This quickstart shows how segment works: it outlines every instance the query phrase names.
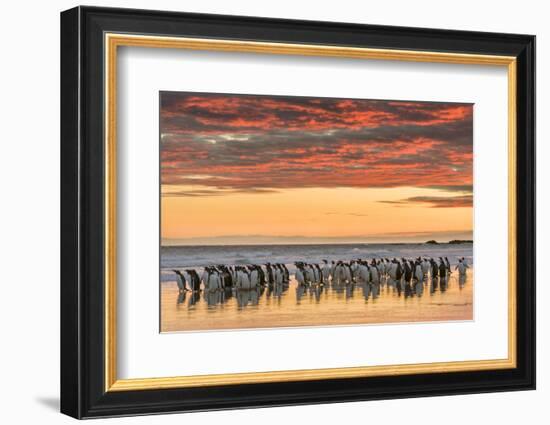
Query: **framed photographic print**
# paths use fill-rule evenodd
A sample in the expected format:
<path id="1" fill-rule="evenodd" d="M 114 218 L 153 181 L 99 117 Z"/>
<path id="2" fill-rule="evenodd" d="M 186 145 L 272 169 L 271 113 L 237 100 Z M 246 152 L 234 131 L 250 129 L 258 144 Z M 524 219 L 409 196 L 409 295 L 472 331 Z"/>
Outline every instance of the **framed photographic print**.
<path id="1" fill-rule="evenodd" d="M 62 166 L 61 411 L 79 418 L 533 389 L 535 385 L 535 267 L 534 36 L 87 7 L 78 7 L 61 13 L 61 160 Z"/>

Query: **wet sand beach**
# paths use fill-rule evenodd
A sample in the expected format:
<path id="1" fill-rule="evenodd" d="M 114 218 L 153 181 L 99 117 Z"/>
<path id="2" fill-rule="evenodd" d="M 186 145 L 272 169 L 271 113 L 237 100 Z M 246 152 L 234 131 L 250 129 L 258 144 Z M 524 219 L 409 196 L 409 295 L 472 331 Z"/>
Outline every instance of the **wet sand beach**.
<path id="1" fill-rule="evenodd" d="M 186 292 L 180 294 L 175 281 L 162 281 L 161 286 L 161 332 L 291 327 L 418 322 L 473 320 L 473 271 L 470 267 L 465 279 L 459 279 L 458 273 L 454 272 L 443 286 L 438 280 L 428 279 L 410 293 L 400 292 L 384 283 L 380 287 L 358 283 L 344 285 L 306 288 L 297 284 L 293 275 L 287 289 L 280 288 L 251 290 L 202 291 L 198 293 Z"/>

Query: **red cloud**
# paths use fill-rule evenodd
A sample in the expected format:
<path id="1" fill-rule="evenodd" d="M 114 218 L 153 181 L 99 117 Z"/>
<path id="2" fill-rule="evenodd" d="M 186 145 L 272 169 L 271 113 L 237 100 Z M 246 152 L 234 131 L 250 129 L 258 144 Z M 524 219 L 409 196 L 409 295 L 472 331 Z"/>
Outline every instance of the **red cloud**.
<path id="1" fill-rule="evenodd" d="M 198 184 L 208 187 L 203 193 L 209 197 L 216 189 L 222 193 L 237 191 L 253 192 L 294 187 L 348 187 L 443 186 L 463 187 L 472 184 L 472 106 L 464 104 L 266 96 L 197 94 L 166 92 L 161 95 L 162 185 Z"/>

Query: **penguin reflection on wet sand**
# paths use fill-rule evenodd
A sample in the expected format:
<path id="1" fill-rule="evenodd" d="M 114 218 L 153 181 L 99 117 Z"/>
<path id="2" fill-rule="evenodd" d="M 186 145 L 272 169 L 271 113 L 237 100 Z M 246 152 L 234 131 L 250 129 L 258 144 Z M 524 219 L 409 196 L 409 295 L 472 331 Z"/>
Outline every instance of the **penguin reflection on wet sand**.
<path id="1" fill-rule="evenodd" d="M 267 290 L 266 294 L 267 298 L 272 297 L 280 301 L 280 300 L 286 289 L 284 286 L 281 285 L 267 286 Z M 260 295 L 263 293 L 264 287 L 260 287 Z"/>
<path id="2" fill-rule="evenodd" d="M 178 295 L 177 301 L 177 305 L 179 305 L 183 303 L 185 301 L 187 293 L 186 291 L 180 291 Z"/>
<path id="3" fill-rule="evenodd" d="M 253 306 L 258 305 L 259 301 L 259 292 L 258 288 L 254 288 L 247 290 L 241 290 L 237 289 L 236 293 L 236 297 L 238 305 L 241 308 L 251 305 Z"/>
<path id="4" fill-rule="evenodd" d="M 366 283 L 362 285 L 363 295 L 365 299 L 366 302 L 369 298 L 371 290 L 371 287 L 369 283 Z"/>
<path id="5" fill-rule="evenodd" d="M 373 299 L 377 299 L 379 297 L 380 293 L 380 284 L 373 284 L 371 288 L 371 291 Z"/>
<path id="6" fill-rule="evenodd" d="M 223 303 L 224 299 L 223 298 L 223 292 L 219 291 L 206 291 L 204 295 L 205 298 L 207 302 L 208 307 L 212 307 Z"/>
<path id="7" fill-rule="evenodd" d="M 320 285 L 316 285 L 312 287 L 310 287 L 310 293 L 314 296 L 316 303 L 319 303 L 321 299 L 321 296 L 324 290 L 324 286 Z"/>
<path id="8" fill-rule="evenodd" d="M 414 288 L 416 296 L 420 298 L 423 294 L 424 289 L 424 285 L 423 281 L 417 281 Z"/>
<path id="9" fill-rule="evenodd" d="M 191 294 L 188 301 L 188 308 L 189 308 L 193 307 L 196 303 L 200 301 L 200 291 L 195 291 L 191 293 Z"/>

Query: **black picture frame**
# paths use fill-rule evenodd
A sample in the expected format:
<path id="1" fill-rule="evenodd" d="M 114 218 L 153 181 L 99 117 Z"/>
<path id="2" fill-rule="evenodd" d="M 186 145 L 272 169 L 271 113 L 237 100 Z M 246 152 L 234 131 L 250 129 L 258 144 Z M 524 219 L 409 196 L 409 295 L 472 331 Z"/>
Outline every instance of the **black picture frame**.
<path id="1" fill-rule="evenodd" d="M 76 418 L 82 418 L 322 403 L 535 389 L 535 37 L 530 35 L 504 34 L 260 18 L 90 7 L 77 7 L 61 13 L 61 412 Z M 105 32 L 131 33 L 322 45 L 513 56 L 517 58 L 517 268 L 517 275 L 517 367 L 512 369 L 288 382 L 113 392 L 105 392 L 104 291 L 104 156 L 104 36 Z"/>

